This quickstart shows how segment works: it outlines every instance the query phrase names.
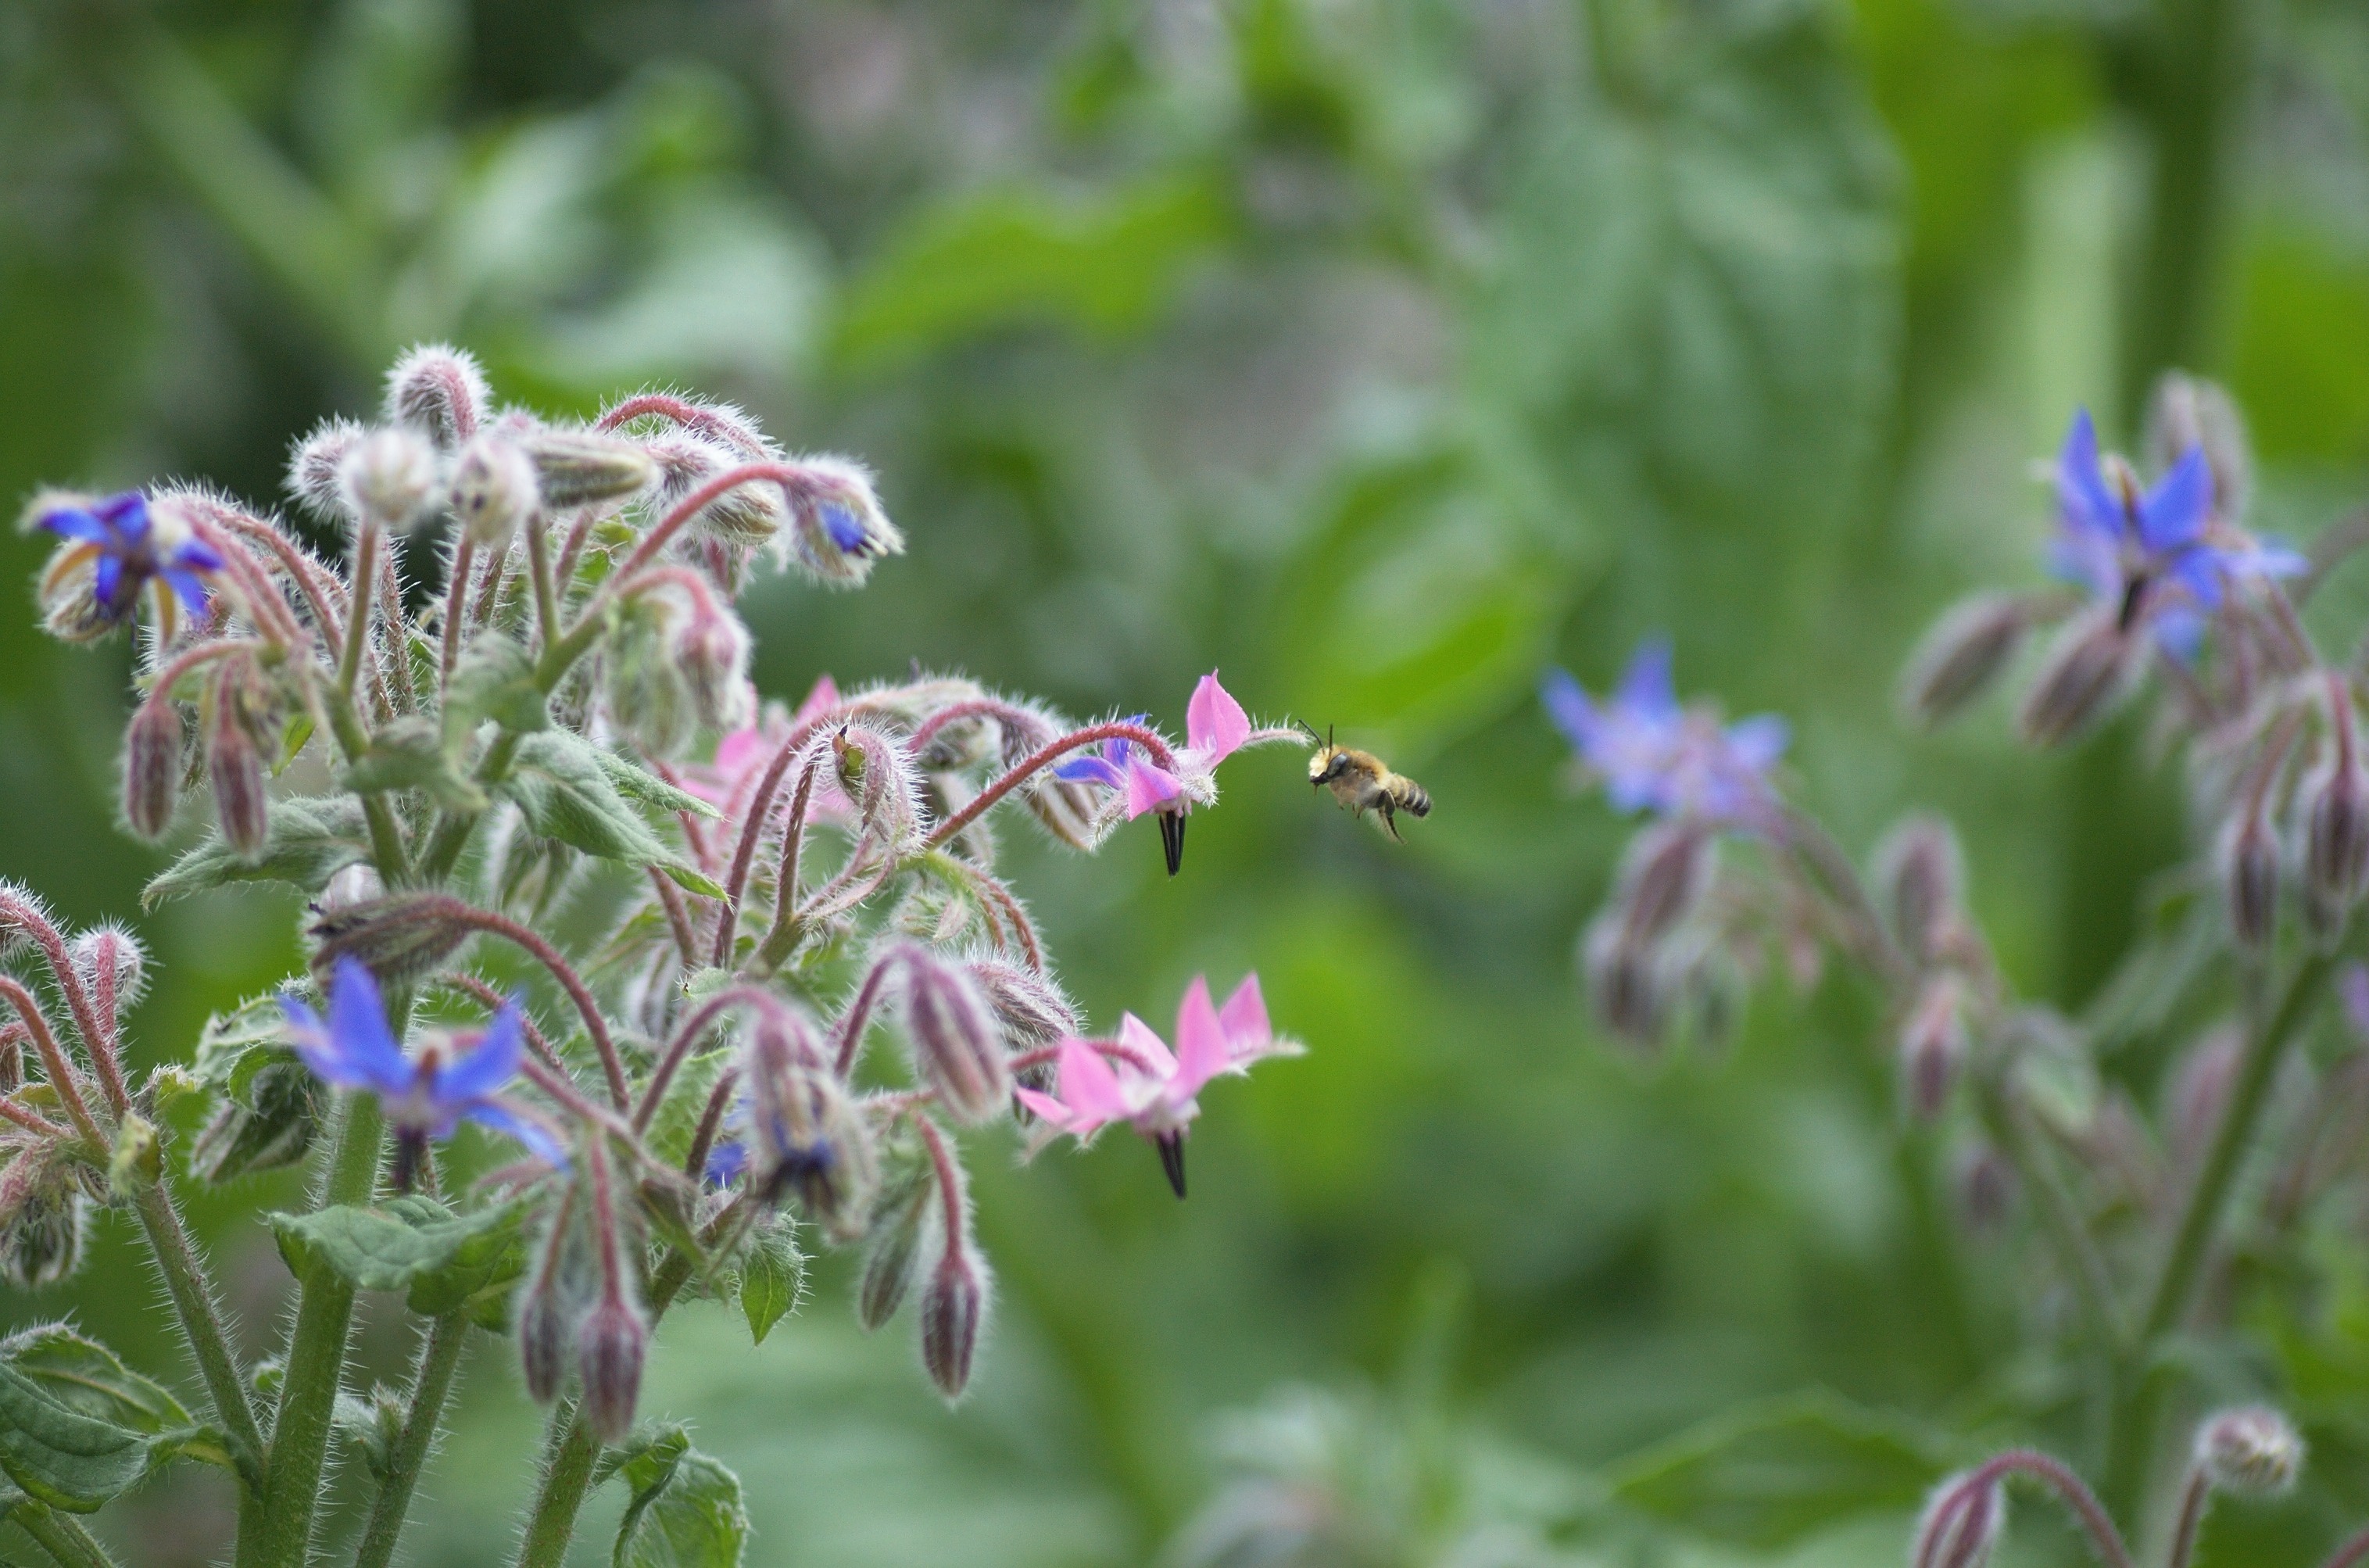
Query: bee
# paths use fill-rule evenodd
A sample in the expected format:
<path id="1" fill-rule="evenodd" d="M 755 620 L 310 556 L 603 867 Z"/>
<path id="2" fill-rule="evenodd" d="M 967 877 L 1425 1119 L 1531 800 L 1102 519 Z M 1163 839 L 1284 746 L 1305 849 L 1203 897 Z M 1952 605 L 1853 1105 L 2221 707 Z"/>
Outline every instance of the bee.
<path id="1" fill-rule="evenodd" d="M 1429 815 L 1432 800 L 1423 787 L 1410 778 L 1391 771 L 1385 762 L 1370 752 L 1336 745 L 1330 730 L 1320 740 L 1311 726 L 1296 720 L 1318 745 L 1310 761 L 1309 776 L 1311 786 L 1329 788 L 1339 804 L 1356 817 L 1378 811 L 1380 826 L 1395 841 L 1402 841 L 1395 825 L 1395 815 L 1402 810 L 1418 818 Z"/>

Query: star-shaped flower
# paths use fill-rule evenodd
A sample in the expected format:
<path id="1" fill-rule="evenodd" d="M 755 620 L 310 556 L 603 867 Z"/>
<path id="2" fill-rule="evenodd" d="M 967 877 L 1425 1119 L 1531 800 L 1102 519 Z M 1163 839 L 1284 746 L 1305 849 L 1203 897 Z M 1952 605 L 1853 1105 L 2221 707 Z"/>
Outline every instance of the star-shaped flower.
<path id="1" fill-rule="evenodd" d="M 1790 727 L 1777 715 L 1757 715 L 1722 727 L 1710 712 L 1683 708 L 1675 693 L 1670 642 L 1656 636 L 1641 645 L 1611 698 L 1598 705 L 1565 670 L 1550 670 L 1541 695 L 1551 717 L 1574 747 L 1586 768 L 1602 781 L 1617 810 L 1650 809 L 1663 816 L 1695 815 L 1728 822 L 1745 822 L 1768 801 L 1768 772 L 1789 744 Z"/>
<path id="2" fill-rule="evenodd" d="M 89 562 L 96 618 L 109 626 L 128 617 L 145 587 L 161 584 L 157 599 L 160 625 L 169 639 L 177 599 L 194 614 L 203 614 L 209 595 L 202 575 L 221 569 L 223 559 L 211 547 L 189 534 L 186 525 L 172 514 L 153 512 L 140 492 L 125 492 L 90 504 L 56 506 L 40 514 L 37 525 L 75 544 L 49 568 L 52 580 Z"/>
<path id="3" fill-rule="evenodd" d="M 1245 712 L 1212 672 L 1201 678 L 1187 705 L 1187 746 L 1174 753 L 1173 771 L 1156 765 L 1141 748 L 1126 739 L 1106 740 L 1099 753 L 1076 754 L 1054 765 L 1053 773 L 1066 782 L 1097 784 L 1124 795 L 1127 820 L 1153 811 L 1159 812 L 1170 875 L 1180 869 L 1185 812 L 1195 804 L 1211 804 L 1217 796 L 1213 773 L 1219 762 L 1253 738 L 1253 729 Z M 1137 715 L 1127 722 L 1141 725 L 1147 715 Z"/>

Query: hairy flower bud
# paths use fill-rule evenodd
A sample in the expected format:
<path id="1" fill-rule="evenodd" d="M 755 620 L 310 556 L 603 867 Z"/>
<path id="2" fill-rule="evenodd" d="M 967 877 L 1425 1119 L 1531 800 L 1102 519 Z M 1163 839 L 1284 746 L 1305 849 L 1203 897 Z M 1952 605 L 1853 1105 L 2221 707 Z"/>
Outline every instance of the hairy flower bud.
<path id="1" fill-rule="evenodd" d="M 1710 835 L 1697 820 L 1683 818 L 1650 826 L 1632 840 L 1621 871 L 1619 887 L 1613 903 L 1627 943 L 1641 949 L 1648 947 L 1677 924 L 1695 905 L 1710 877 L 1712 861 Z"/>
<path id="2" fill-rule="evenodd" d="M 2214 481 L 2214 517 L 2232 526 L 2241 521 L 2250 494 L 2251 464 L 2249 444 L 2239 412 L 2226 391 L 2214 382 L 2172 370 L 2157 380 L 2147 413 L 2146 447 L 2150 464 L 2157 473 L 2168 472 L 2192 447 L 2203 449 Z"/>
<path id="3" fill-rule="evenodd" d="M 2074 620 L 2059 634 L 2019 710 L 2017 723 L 2022 736 L 2031 745 L 2055 746 L 2083 731 L 2113 710 L 2129 691 L 2143 662 L 2137 656 L 2142 644 L 2121 625 L 2113 606 L 2101 606 Z"/>
<path id="4" fill-rule="evenodd" d="M 88 1202 L 69 1166 L 39 1150 L 22 1150 L 0 1168 L 0 1278 L 19 1290 L 37 1289 L 66 1278 L 80 1265 Z"/>
<path id="5" fill-rule="evenodd" d="M 2006 1501 L 2003 1488 L 1996 1479 L 1978 1480 L 1974 1474 L 1948 1478 L 1935 1489 L 1920 1519 L 1911 1554 L 1912 1568 L 1986 1568 L 2005 1523 Z"/>
<path id="6" fill-rule="evenodd" d="M 146 974 L 144 951 L 137 938 L 120 926 L 109 924 L 87 932 L 70 942 L 69 955 L 77 975 L 86 988 L 110 998 L 114 1009 L 120 1013 L 133 1007 L 143 991 Z"/>
<path id="7" fill-rule="evenodd" d="M 475 434 L 491 397 L 486 380 L 473 355 L 448 345 L 429 343 L 408 349 L 388 372 L 384 418 L 422 436 L 442 450 L 451 450 Z"/>
<path id="8" fill-rule="evenodd" d="M 612 724 L 656 757 L 670 757 L 681 751 L 692 736 L 694 716 L 686 680 L 670 655 L 668 624 L 674 613 L 669 601 L 658 595 L 645 595 L 620 608 L 602 654 L 602 699 Z"/>
<path id="9" fill-rule="evenodd" d="M 295 1164 L 309 1151 L 324 1121 L 329 1094 L 326 1085 L 307 1068 L 293 1059 L 273 1061 L 256 1070 L 241 1090 L 226 1096 L 199 1135 L 191 1150 L 190 1166 L 206 1183 L 220 1184 L 251 1173 Z"/>
<path id="10" fill-rule="evenodd" d="M 429 972 L 455 952 L 470 936 L 471 929 L 452 919 L 452 900 L 434 892 L 398 892 L 317 915 L 307 932 L 315 944 L 311 962 L 316 976 L 328 977 L 341 957 L 351 956 L 361 962 L 383 986 L 401 985 Z"/>
<path id="11" fill-rule="evenodd" d="M 183 773 L 184 726 L 179 708 L 161 691 L 137 707 L 126 730 L 122 758 L 122 810 L 125 822 L 138 836 L 152 841 L 161 838 L 170 828 L 177 803 Z"/>
<path id="12" fill-rule="evenodd" d="M 920 783 L 907 750 L 892 738 L 866 726 L 844 725 L 830 738 L 839 784 L 864 826 L 880 842 L 896 850 L 909 846 L 920 831 Z"/>
<path id="13" fill-rule="evenodd" d="M 968 958 L 966 965 L 995 1016 L 997 1026 L 1013 1049 L 1026 1050 L 1049 1046 L 1082 1032 L 1083 1022 L 1076 1008 L 1052 977 L 1044 971 L 990 956 Z"/>
<path id="14" fill-rule="evenodd" d="M 399 532 L 429 520 L 433 514 L 432 501 L 439 487 L 439 464 L 435 449 L 418 434 L 405 429 L 383 428 L 365 434 L 345 455 L 338 468 L 343 498 L 351 515 Z"/>
<path id="15" fill-rule="evenodd" d="M 904 1016 L 915 1068 L 921 1080 L 936 1091 L 947 1113 L 959 1122 L 981 1124 L 1001 1115 L 1011 1098 L 1012 1082 L 1004 1047 L 987 1001 L 964 969 L 943 962 L 919 944 L 905 944 L 894 955 L 902 970 Z"/>
<path id="16" fill-rule="evenodd" d="M 2238 944 L 2258 949 L 2269 942 L 2274 930 L 2277 904 L 2279 851 L 2277 841 L 2258 807 L 2239 810 L 2226 825 L 2217 849 L 2231 930 Z"/>
<path id="17" fill-rule="evenodd" d="M 801 1015 L 785 1007 L 761 1015 L 750 1034 L 744 1073 L 750 1091 L 750 1139 L 756 1191 L 769 1202 L 794 1196 L 809 1219 L 840 1242 L 852 1241 L 864 1233 L 878 1182 L 877 1155 L 871 1129 L 845 1090 L 823 1063 L 819 1044 Z"/>
<path id="18" fill-rule="evenodd" d="M 857 1311 L 859 1324 L 869 1333 L 893 1318 L 910 1288 L 916 1256 L 934 1189 L 926 1162 L 908 1165 L 892 1183 L 885 1185 L 866 1238 L 858 1290 Z"/>
<path id="19" fill-rule="evenodd" d="M 1905 1024 L 1898 1047 L 1903 1103 L 1911 1117 L 1928 1124 L 1940 1116 L 1967 1052 L 1967 1035 L 1963 1014 L 1962 984 L 1954 975 L 1944 973 L 1928 981 Z"/>
<path id="20" fill-rule="evenodd" d="M 794 526 L 789 534 L 795 558 L 813 578 L 824 583 L 850 587 L 863 583 L 877 557 L 903 552 L 904 541 L 881 507 L 868 473 L 860 464 L 837 457 L 818 456 L 798 460 L 805 474 L 804 481 L 790 487 Z"/>
<path id="21" fill-rule="evenodd" d="M 292 448 L 284 483 L 288 493 L 306 510 L 325 523 L 350 520 L 342 469 L 349 455 L 367 433 L 364 427 L 348 418 L 333 418 L 323 421 Z"/>
<path id="22" fill-rule="evenodd" d="M 452 466 L 447 503 L 469 538 L 481 547 L 499 550 L 535 512 L 542 501 L 534 462 L 518 443 L 500 435 L 489 433 L 473 439 L 462 448 Z"/>
<path id="23" fill-rule="evenodd" d="M 750 718 L 751 692 L 747 674 L 750 640 L 737 614 L 716 603 L 694 603 L 691 613 L 681 618 L 672 632 L 669 652 L 699 722 L 720 730 L 735 729 Z"/>
<path id="24" fill-rule="evenodd" d="M 269 825 L 269 803 L 265 763 L 255 738 L 248 711 L 248 690 L 234 669 L 219 684 L 202 721 L 202 744 L 218 825 L 223 841 L 243 856 L 252 859 L 263 850 Z"/>
<path id="25" fill-rule="evenodd" d="M 990 1298 L 986 1267 L 965 1234 L 946 1246 L 933 1271 L 919 1309 L 921 1346 L 924 1365 L 933 1380 L 950 1402 L 960 1398 L 968 1381 Z"/>
<path id="26" fill-rule="evenodd" d="M 767 481 L 737 485 L 699 509 L 688 523 L 692 536 L 713 540 L 736 548 L 751 548 L 772 543 L 788 524 L 789 512 L 780 486 Z M 670 512 L 711 480 L 753 459 L 724 443 L 684 431 L 651 439 L 645 447 L 658 472 L 657 503 L 661 512 Z"/>
<path id="27" fill-rule="evenodd" d="M 1967 1226 L 1977 1234 L 1994 1234 L 2005 1222 L 2012 1207 L 2017 1191 L 2014 1168 L 1997 1149 L 1985 1143 L 1971 1150 L 1960 1160 L 1955 1175 L 1960 1208 Z"/>
<path id="28" fill-rule="evenodd" d="M 1088 784 L 1063 780 L 1048 766 L 1032 774 L 1021 791 L 1023 802 L 1040 825 L 1057 840 L 1075 849 L 1092 850 L 1098 841 L 1106 823 L 1094 790 Z M 1067 719 L 1031 706 L 1001 720 L 1001 765 L 1009 772 L 1075 728 Z"/>
<path id="29" fill-rule="evenodd" d="M 540 429 L 525 436 L 522 442 L 538 473 L 540 492 L 545 506 L 556 509 L 630 497 L 647 487 L 656 476 L 656 465 L 638 444 L 587 429 Z"/>
<path id="30" fill-rule="evenodd" d="M 2282 1413 L 2267 1406 L 2254 1406 L 2224 1411 L 2208 1417 L 2198 1431 L 2194 1460 L 2213 1488 L 2241 1496 L 2263 1497 L 2282 1494 L 2295 1485 L 2304 1465 L 2305 1448 L 2301 1437 Z"/>
<path id="31" fill-rule="evenodd" d="M 2369 875 L 2369 772 L 2362 765 L 2355 739 L 2355 720 L 2350 695 L 2340 677 L 2331 677 L 2330 709 L 2332 741 L 2329 756 L 2305 784 L 2303 794 L 2306 821 L 2305 870 L 2308 890 L 2333 909 L 2348 908 L 2359 896 L 2365 873 Z"/>
<path id="32" fill-rule="evenodd" d="M 582 1413 L 589 1429 L 605 1444 L 621 1443 L 631 1432 L 646 1358 L 648 1333 L 640 1312 L 621 1295 L 612 1293 L 594 1307 L 578 1327 L 576 1338 L 578 1371 L 582 1389 Z"/>
<path id="33" fill-rule="evenodd" d="M 1876 853 L 1875 885 L 1880 906 L 1901 949 L 1920 965 L 1940 958 L 1959 919 L 1963 892 L 1963 859 L 1953 829 L 1941 818 L 1920 815 L 1905 819 L 1889 833 Z"/>
<path id="34" fill-rule="evenodd" d="M 1919 643 L 1904 671 L 1899 690 L 1900 709 L 1914 724 L 1928 727 L 1944 722 L 1982 694 L 2018 651 L 2033 621 L 2034 602 L 2029 595 L 1986 592 L 1963 601 L 1946 612 Z"/>
<path id="35" fill-rule="evenodd" d="M 1602 916 L 1591 924 L 1582 944 L 1582 967 L 1589 995 L 1599 1021 L 1616 1036 L 1636 1046 L 1650 1047 L 1661 1044 L 1667 1015 L 1665 989 L 1657 972 L 1653 952 L 1628 941 L 1620 921 Z"/>

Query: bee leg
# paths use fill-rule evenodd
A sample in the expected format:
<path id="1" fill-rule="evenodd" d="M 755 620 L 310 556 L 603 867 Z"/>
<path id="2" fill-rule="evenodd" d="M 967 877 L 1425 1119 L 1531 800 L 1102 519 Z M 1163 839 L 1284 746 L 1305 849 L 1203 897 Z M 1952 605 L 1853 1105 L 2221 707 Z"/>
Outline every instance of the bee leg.
<path id="1" fill-rule="evenodd" d="M 1404 842 L 1395 826 L 1395 814 L 1393 805 L 1386 795 L 1378 806 L 1385 830 L 1394 841 Z"/>

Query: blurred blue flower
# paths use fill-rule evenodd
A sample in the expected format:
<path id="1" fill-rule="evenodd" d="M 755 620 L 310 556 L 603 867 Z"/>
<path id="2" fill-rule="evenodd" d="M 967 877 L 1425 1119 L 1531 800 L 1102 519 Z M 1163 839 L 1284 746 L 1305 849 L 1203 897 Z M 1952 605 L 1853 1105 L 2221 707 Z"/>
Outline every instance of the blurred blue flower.
<path id="1" fill-rule="evenodd" d="M 199 574 L 220 569 L 224 563 L 213 549 L 170 524 L 160 528 L 141 493 L 125 492 L 86 506 L 61 506 L 40 514 L 37 525 L 67 540 L 81 542 L 94 553 L 92 593 L 102 617 L 110 623 L 121 620 L 133 607 L 143 588 L 161 578 L 194 614 L 205 612 L 208 589 Z"/>
<path id="2" fill-rule="evenodd" d="M 431 1039 L 416 1062 L 406 1057 L 390 1029 L 378 987 L 367 967 L 349 956 L 337 964 L 326 1023 L 306 1002 L 287 994 L 280 999 L 296 1051 L 312 1072 L 332 1085 L 377 1094 L 397 1139 L 396 1185 L 404 1187 L 428 1141 L 448 1139 L 463 1119 L 477 1122 L 516 1139 L 555 1168 L 566 1166 L 565 1152 L 550 1133 L 496 1097 L 520 1073 L 523 1031 L 516 1001 L 504 1005 L 476 1038 Z"/>
<path id="3" fill-rule="evenodd" d="M 2055 466 L 2059 531 L 2051 551 L 2052 567 L 2060 576 L 2087 587 L 2099 601 L 2119 604 L 2120 624 L 2127 631 L 2146 620 L 2161 646 L 2182 658 L 2193 651 L 2203 634 L 2204 616 L 2219 606 L 2228 581 L 2248 577 L 2284 577 L 2307 570 L 2308 561 L 2292 550 L 2257 544 L 2230 529 L 2214 530 L 2214 479 L 2203 449 L 2193 444 L 2154 486 L 2142 492 L 2127 466 L 2102 461 L 2092 418 L 2086 408 L 2077 410 Z"/>
<path id="4" fill-rule="evenodd" d="M 1670 640 L 1655 635 L 1640 646 L 1614 693 L 1600 705 L 1563 669 L 1551 669 L 1542 684 L 1542 698 L 1551 717 L 1574 746 L 1585 767 L 1604 783 L 1608 796 L 1619 811 L 1652 810 L 1662 816 L 1693 815 L 1742 825 L 1770 801 L 1766 773 L 1786 749 L 1791 732 L 1784 719 L 1773 715 L 1757 715 L 1722 727 L 1709 712 L 1686 710 L 1675 695 Z"/>

